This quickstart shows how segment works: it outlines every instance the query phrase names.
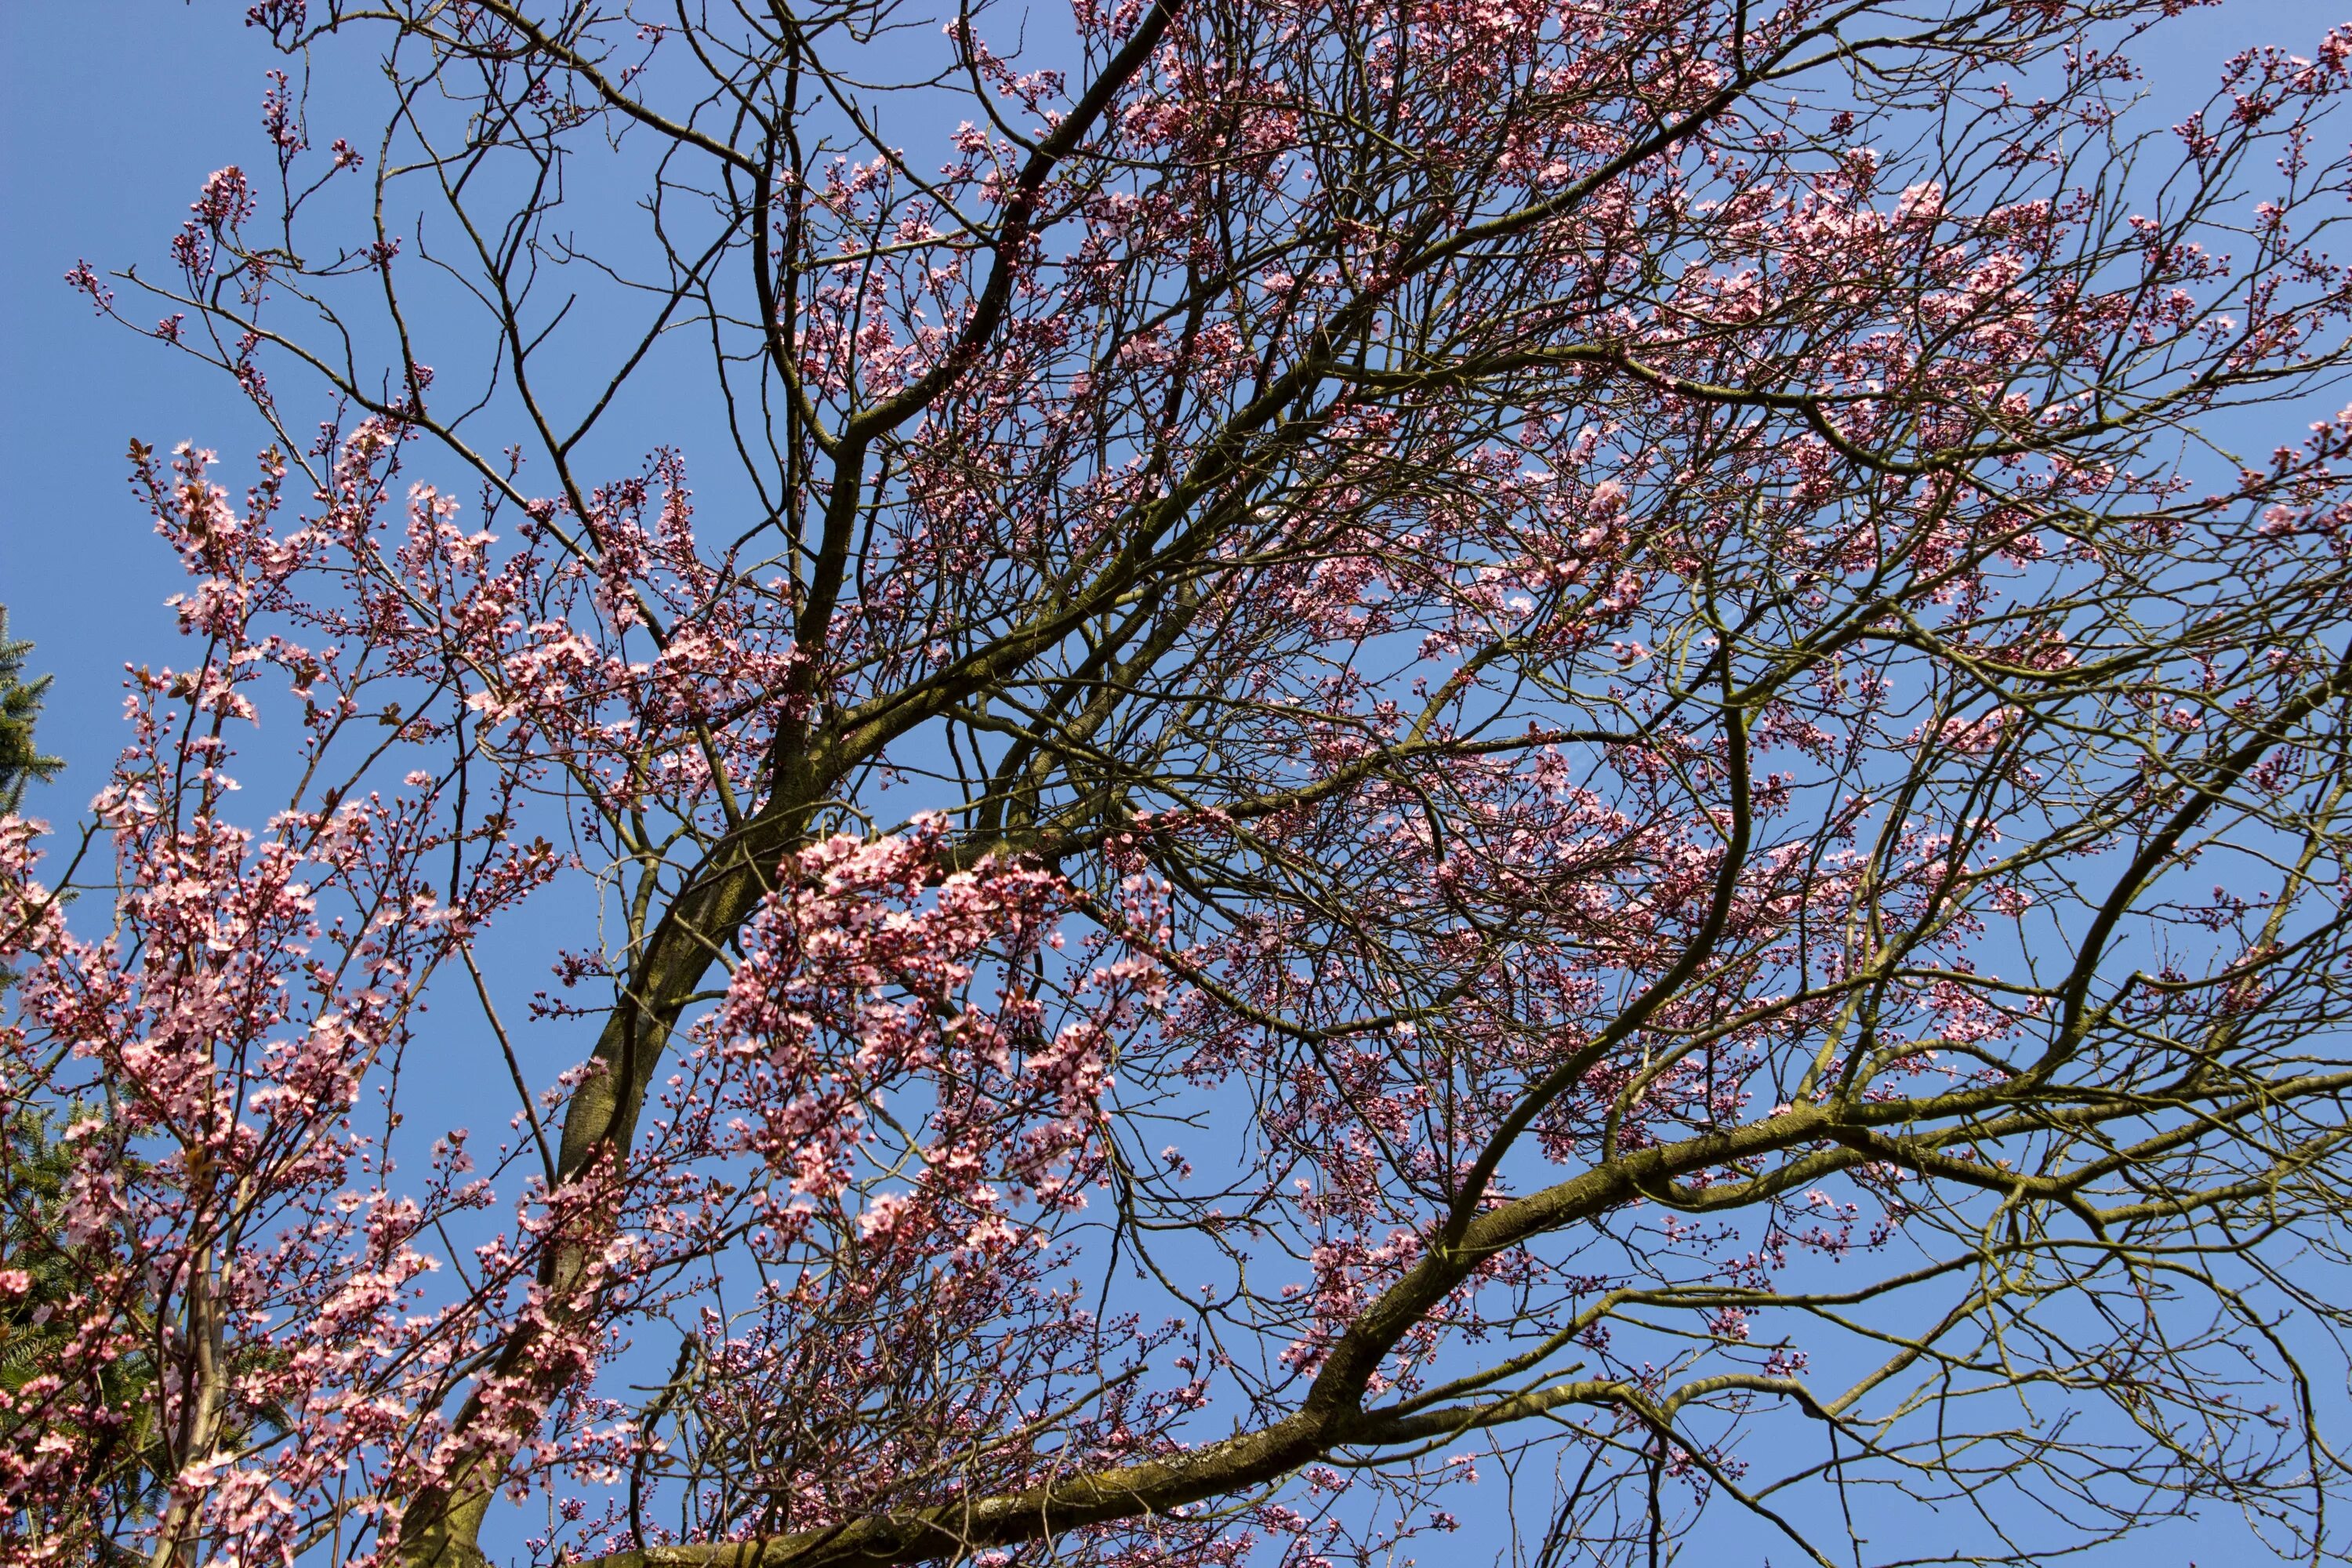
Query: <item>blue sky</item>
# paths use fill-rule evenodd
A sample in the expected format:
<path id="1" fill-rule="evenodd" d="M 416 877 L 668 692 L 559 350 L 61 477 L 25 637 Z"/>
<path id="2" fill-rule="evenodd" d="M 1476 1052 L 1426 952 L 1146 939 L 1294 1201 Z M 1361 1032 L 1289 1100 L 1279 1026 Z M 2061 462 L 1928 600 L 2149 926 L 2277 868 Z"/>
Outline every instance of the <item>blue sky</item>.
<path id="1" fill-rule="evenodd" d="M 178 571 L 125 485 L 124 450 L 133 434 L 166 446 L 186 436 L 232 453 L 258 445 L 251 415 L 223 395 L 218 382 L 100 321 L 61 284 L 61 273 L 83 254 L 98 264 L 156 257 L 205 173 L 252 150 L 264 58 L 226 5 L 184 5 L 165 0 L 18 0 L 0 8 L 0 51 L 9 83 L 0 97 L 0 175 L 9 218 L 0 230 L 0 423 L 17 478 L 0 507 L 0 602 L 8 605 L 14 634 L 38 642 L 37 664 L 57 677 L 42 729 L 46 748 L 73 760 L 68 780 L 34 798 L 32 808 L 63 817 L 89 799 L 117 740 L 121 667 L 127 660 L 164 658 L 174 637 L 163 600 Z"/>

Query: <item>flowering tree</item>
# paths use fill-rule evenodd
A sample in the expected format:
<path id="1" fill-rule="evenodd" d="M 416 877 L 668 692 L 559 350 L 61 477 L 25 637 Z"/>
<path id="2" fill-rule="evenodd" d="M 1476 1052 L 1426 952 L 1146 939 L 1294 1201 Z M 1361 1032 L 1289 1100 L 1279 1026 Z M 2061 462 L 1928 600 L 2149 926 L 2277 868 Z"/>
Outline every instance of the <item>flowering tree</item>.
<path id="1" fill-rule="evenodd" d="M 287 53 L 263 102 L 269 156 L 208 179 L 160 273 L 68 274 L 96 310 L 220 366 L 278 434 L 239 500 L 205 451 L 131 452 L 135 480 L 186 572 L 181 665 L 131 673 L 129 745 L 79 828 L 0 825 L 0 1118 L 7 1141 L 0 1537 L 25 1562 L 719 1564 L 1323 1562 L 1382 1553 L 1508 1500 L 1519 1561 L 1652 1563 L 1706 1512 L 1742 1514 L 1804 1560 L 2035 1561 L 2194 1507 L 2233 1508 L 2298 1551 L 2337 1551 L 2327 1381 L 2342 1328 L 2352 932 L 2352 416 L 2314 402 L 2347 367 L 2344 121 L 2352 30 L 2229 60 L 2202 110 L 2139 130 L 2131 51 L 2174 2 L 1158 1 L 1029 20 L 908 16 L 873 0 L 664 8 L 628 0 L 266 0 L 248 20 Z"/>

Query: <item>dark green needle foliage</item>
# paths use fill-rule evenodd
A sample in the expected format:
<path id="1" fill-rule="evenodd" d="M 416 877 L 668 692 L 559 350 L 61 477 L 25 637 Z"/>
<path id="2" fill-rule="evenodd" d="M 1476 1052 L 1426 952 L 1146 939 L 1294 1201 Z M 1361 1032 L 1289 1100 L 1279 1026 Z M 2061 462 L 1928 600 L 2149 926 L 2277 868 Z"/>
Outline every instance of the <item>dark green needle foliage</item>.
<path id="1" fill-rule="evenodd" d="M 26 784 L 34 780 L 47 780 L 62 765 L 59 759 L 40 754 L 34 741 L 34 725 L 50 678 L 47 674 L 27 680 L 24 675 L 24 658 L 33 646 L 28 642 L 9 640 L 5 606 L 0 606 L 0 816 L 21 811 Z"/>

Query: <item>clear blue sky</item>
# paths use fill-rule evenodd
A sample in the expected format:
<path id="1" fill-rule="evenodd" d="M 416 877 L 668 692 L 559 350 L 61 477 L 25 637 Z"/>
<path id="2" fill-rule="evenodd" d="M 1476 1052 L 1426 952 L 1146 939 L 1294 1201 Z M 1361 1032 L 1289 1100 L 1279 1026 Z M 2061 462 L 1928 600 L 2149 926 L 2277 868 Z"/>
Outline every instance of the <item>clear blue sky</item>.
<path id="1" fill-rule="evenodd" d="M 163 659 L 175 637 L 160 601 L 175 588 L 176 566 L 125 485 L 124 448 L 132 435 L 168 445 L 186 436 L 235 453 L 259 445 L 253 419 L 210 377 L 101 322 L 61 284 L 60 274 L 83 254 L 98 264 L 156 258 L 205 173 L 253 150 L 263 58 L 231 5 L 158 0 L 6 0 L 0 4 L 0 423 L 14 479 L 0 500 L 0 592 L 15 635 L 37 640 L 37 665 L 57 676 L 42 731 L 46 748 L 73 760 L 69 780 L 27 802 L 33 810 L 65 817 L 88 799 L 119 741 L 120 669 L 125 659 Z"/>

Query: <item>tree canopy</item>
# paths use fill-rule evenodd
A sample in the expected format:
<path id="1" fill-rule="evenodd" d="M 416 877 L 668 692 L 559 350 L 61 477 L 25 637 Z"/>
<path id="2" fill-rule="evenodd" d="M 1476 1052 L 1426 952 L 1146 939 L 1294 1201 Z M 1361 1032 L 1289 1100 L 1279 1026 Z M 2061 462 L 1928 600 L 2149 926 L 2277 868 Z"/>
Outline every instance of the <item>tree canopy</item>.
<path id="1" fill-rule="evenodd" d="M 2349 28 L 2221 60 L 2201 110 L 2150 119 L 2133 56 L 2174 26 L 2175 1 L 1191 0 L 929 16 L 881 0 L 262 0 L 247 24 L 279 50 L 257 151 L 205 181 L 160 269 L 76 264 L 66 279 L 97 312 L 208 363 L 276 435 L 249 469 L 132 442 L 132 476 L 185 573 L 178 664 L 132 672 L 127 747 L 81 818 L 0 819 L 0 1100 L 8 1224 L 0 1229 L 0 1542 L 27 1563 L 726 1565 L 1083 1563 L 1124 1568 L 1449 1559 L 1462 1518 L 1514 1563 L 1658 1564 L 1707 1519 L 1743 1518 L 1773 1562 L 2044 1562 L 2193 1510 L 2234 1510 L 2284 1552 L 2339 1555 L 2352 996 L 2352 412 L 2333 407 L 2347 363 Z"/>

